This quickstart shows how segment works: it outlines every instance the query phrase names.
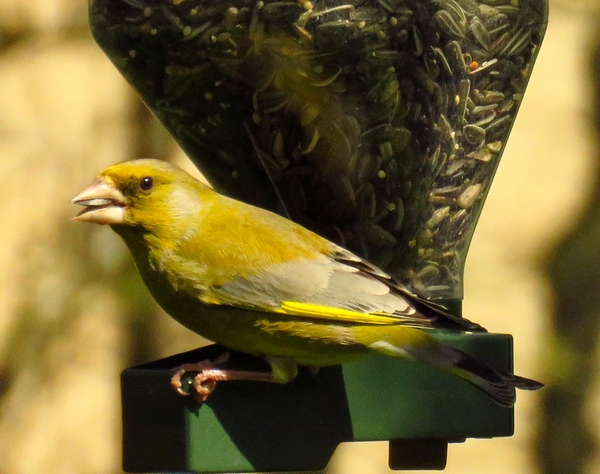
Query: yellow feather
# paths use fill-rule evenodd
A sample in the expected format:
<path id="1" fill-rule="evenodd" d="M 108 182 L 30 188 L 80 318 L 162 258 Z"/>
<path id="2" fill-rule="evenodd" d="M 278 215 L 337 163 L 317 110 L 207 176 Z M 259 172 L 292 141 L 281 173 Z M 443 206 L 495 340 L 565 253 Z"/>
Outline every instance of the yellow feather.
<path id="1" fill-rule="evenodd" d="M 293 316 L 299 316 L 320 319 L 334 320 L 337 322 L 343 322 L 359 324 L 385 325 L 394 324 L 398 324 L 398 318 L 393 316 L 382 313 L 359 313 L 354 311 L 338 308 L 316 304 L 296 302 L 294 301 L 285 301 L 276 312 L 287 314 Z"/>

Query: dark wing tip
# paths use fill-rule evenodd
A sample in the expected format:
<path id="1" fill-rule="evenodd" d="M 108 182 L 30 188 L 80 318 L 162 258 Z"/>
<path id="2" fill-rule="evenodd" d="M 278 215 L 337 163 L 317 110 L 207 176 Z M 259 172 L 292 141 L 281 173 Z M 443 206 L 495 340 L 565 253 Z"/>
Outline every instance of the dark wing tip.
<path id="1" fill-rule="evenodd" d="M 385 284 L 393 291 L 408 301 L 417 311 L 422 316 L 430 321 L 429 326 L 434 328 L 460 330 L 478 332 L 488 332 L 485 328 L 480 325 L 462 317 L 451 314 L 448 309 L 438 304 L 426 300 L 412 293 L 398 282 L 380 269 L 366 260 L 360 258 L 346 250 L 341 248 L 337 248 L 329 255 L 336 261 L 355 268 L 361 272 Z"/>
<path id="2" fill-rule="evenodd" d="M 432 327 L 443 329 L 450 329 L 477 332 L 488 332 L 485 328 L 480 325 L 460 316 L 453 315 L 443 306 L 433 302 L 425 300 L 411 293 L 400 285 L 391 287 L 403 297 L 408 300 L 411 305 L 421 314 L 433 322 Z"/>

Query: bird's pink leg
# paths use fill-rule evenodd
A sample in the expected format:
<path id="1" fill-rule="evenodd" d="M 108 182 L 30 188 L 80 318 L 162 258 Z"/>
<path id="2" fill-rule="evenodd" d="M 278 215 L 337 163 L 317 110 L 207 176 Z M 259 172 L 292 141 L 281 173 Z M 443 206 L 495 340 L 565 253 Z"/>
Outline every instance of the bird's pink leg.
<path id="1" fill-rule="evenodd" d="M 189 394 L 182 389 L 181 377 L 187 372 L 198 372 L 191 384 L 194 391 L 194 396 L 198 402 L 205 402 L 210 394 L 214 391 L 218 382 L 223 381 L 239 380 L 252 381 L 274 382 L 274 375 L 270 372 L 242 371 L 220 369 L 215 365 L 225 362 L 228 358 L 230 354 L 226 353 L 214 361 L 207 360 L 196 363 L 192 363 L 184 364 L 179 367 L 171 379 L 171 384 L 178 393 L 185 396 Z"/>

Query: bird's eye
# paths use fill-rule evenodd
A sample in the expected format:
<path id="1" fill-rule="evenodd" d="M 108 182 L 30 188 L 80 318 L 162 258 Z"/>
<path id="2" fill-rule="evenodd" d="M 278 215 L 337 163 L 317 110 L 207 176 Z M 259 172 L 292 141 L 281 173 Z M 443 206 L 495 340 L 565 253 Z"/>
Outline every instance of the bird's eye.
<path id="1" fill-rule="evenodd" d="M 139 184 L 140 188 L 144 191 L 149 191 L 153 186 L 153 181 L 152 177 L 146 176 L 141 179 Z"/>

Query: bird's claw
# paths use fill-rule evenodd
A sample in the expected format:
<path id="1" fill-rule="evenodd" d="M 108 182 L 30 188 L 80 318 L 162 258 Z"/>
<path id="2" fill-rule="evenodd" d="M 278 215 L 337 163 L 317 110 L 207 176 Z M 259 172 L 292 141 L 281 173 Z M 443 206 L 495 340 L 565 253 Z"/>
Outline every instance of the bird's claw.
<path id="1" fill-rule="evenodd" d="M 189 372 L 198 372 L 189 386 L 194 390 L 192 394 L 197 401 L 201 403 L 205 402 L 210 394 L 215 390 L 218 381 L 226 380 L 226 376 L 224 371 L 215 367 L 218 364 L 225 363 L 229 359 L 230 353 L 224 353 L 213 361 L 207 360 L 196 363 L 182 364 L 171 378 L 171 385 L 180 395 L 185 396 L 190 395 L 190 391 L 184 390 L 181 380 L 184 375 Z"/>

